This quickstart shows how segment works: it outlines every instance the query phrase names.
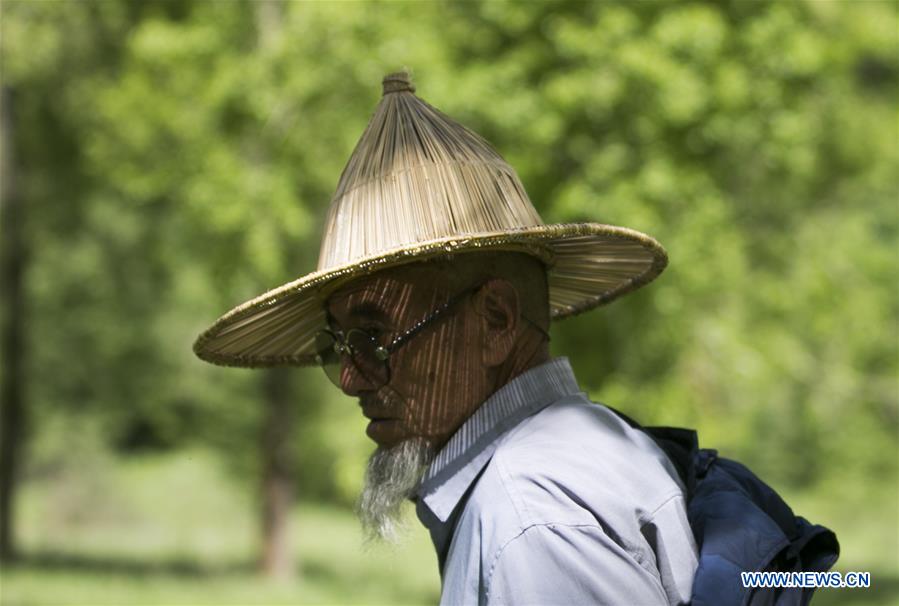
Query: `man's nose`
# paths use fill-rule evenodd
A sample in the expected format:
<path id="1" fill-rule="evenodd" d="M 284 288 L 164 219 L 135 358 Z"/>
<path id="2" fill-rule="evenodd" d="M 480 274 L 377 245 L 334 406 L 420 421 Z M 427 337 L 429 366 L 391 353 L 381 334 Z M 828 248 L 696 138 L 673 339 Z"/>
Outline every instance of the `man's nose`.
<path id="1" fill-rule="evenodd" d="M 349 355 L 342 355 L 341 360 L 340 385 L 341 390 L 347 395 L 353 397 L 358 397 L 362 391 L 372 391 L 374 387 L 358 368 Z"/>

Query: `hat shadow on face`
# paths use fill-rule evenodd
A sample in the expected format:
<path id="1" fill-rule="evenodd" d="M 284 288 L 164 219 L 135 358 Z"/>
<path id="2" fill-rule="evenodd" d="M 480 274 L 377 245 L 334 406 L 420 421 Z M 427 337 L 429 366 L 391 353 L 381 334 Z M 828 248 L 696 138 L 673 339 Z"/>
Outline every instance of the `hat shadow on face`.
<path id="1" fill-rule="evenodd" d="M 476 323 L 471 321 L 472 308 L 466 305 L 468 299 L 448 295 L 445 277 L 432 266 L 399 269 L 362 279 L 335 292 L 328 301 L 328 309 L 341 331 L 368 326 L 382 326 L 387 332 L 385 343 L 426 321 L 424 327 L 389 357 L 390 371 L 388 384 L 374 386 L 349 356 L 343 356 L 340 387 L 345 394 L 358 398 L 363 414 L 372 420 L 366 432 L 382 446 L 392 446 L 400 441 L 413 438 L 423 438 L 436 447 L 441 445 L 489 394 L 486 370 L 481 360 Z M 399 423 L 377 421 L 400 417 Z M 445 307 L 447 302 L 458 300 L 458 306 Z M 475 292 L 469 287 L 465 293 Z"/>

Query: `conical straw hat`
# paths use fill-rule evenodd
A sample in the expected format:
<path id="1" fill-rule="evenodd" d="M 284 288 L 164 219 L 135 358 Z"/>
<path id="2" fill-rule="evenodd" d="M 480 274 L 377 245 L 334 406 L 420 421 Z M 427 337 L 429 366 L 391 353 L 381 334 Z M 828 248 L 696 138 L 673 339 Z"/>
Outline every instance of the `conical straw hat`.
<path id="1" fill-rule="evenodd" d="M 651 281 L 665 268 L 668 259 L 662 246 L 651 237 L 630 229 L 596 223 L 544 225 L 512 167 L 482 138 L 417 97 L 407 72 L 388 74 L 383 81 L 383 97 L 342 174 L 327 215 L 316 271 L 261 295 L 229 311 L 197 339 L 193 349 L 200 358 L 216 364 L 247 367 L 314 364 L 314 334 L 326 325 L 324 304 L 329 294 L 349 280 L 381 269 L 453 253 L 481 251 L 516 251 L 537 256 L 547 265 L 551 319 L 562 319 L 607 303 Z"/>

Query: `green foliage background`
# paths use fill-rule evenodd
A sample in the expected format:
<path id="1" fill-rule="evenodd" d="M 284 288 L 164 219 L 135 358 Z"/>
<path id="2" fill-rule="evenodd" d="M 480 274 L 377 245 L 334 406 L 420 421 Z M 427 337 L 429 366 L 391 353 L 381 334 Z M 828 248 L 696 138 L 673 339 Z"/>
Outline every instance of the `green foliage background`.
<path id="1" fill-rule="evenodd" d="M 553 326 L 553 354 L 569 356 L 580 380 L 594 398 L 625 410 L 645 423 L 696 426 L 702 444 L 739 459 L 785 494 L 811 494 L 802 503 L 837 503 L 835 517 L 852 510 L 889 532 L 884 567 L 899 577 L 897 529 L 899 479 L 899 296 L 899 163 L 899 39 L 895 1 L 425 3 L 387 2 L 309 3 L 91 1 L 75 3 L 4 0 L 2 7 L 2 80 L 15 91 L 17 170 L 28 214 L 27 334 L 29 432 L 28 479 L 79 467 L 70 457 L 74 433 L 120 456 L 210 447 L 231 478 L 249 491 L 255 484 L 260 388 L 259 373 L 204 365 L 189 350 L 194 337 L 229 307 L 314 269 L 324 213 L 343 166 L 379 99 L 381 76 L 402 66 L 412 67 L 419 95 L 484 136 L 515 166 L 545 222 L 596 221 L 632 227 L 655 236 L 670 251 L 670 267 L 653 285 L 613 305 Z M 311 369 L 296 371 L 298 429 L 294 452 L 301 498 L 345 506 L 355 498 L 368 449 L 357 408 Z M 846 555 L 871 548 L 848 528 L 837 528 Z"/>

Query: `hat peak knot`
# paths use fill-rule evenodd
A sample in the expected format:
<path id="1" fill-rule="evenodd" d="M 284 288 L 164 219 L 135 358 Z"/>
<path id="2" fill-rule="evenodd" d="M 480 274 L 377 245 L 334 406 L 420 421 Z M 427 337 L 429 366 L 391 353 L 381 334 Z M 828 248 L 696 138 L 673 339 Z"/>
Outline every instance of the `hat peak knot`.
<path id="1" fill-rule="evenodd" d="M 404 70 L 387 74 L 382 81 L 383 91 L 383 95 L 395 92 L 415 92 L 415 88 L 411 76 L 408 71 Z"/>

